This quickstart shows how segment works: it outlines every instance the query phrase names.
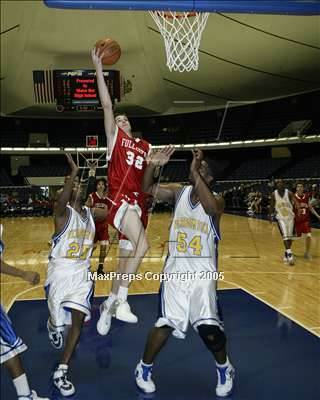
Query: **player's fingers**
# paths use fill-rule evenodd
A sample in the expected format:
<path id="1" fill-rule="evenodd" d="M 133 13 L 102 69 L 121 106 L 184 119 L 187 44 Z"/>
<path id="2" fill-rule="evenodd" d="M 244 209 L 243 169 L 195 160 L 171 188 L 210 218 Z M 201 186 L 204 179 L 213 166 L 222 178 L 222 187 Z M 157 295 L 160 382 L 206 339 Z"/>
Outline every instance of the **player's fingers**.
<path id="1" fill-rule="evenodd" d="M 91 55 L 92 53 L 92 59 L 95 60 L 97 59 L 98 55 L 98 49 L 94 47 L 92 50 Z"/>
<path id="2" fill-rule="evenodd" d="M 172 145 L 169 145 L 164 148 L 164 153 L 168 156 L 170 156 L 172 153 L 172 149 L 174 149 Z"/>
<path id="3" fill-rule="evenodd" d="M 195 157 L 198 159 L 202 158 L 201 157 L 201 151 L 199 149 L 195 149 L 194 151 L 195 153 Z"/>
<path id="4" fill-rule="evenodd" d="M 71 154 L 69 153 L 65 153 L 66 157 L 69 163 L 71 160 Z"/>
<path id="5" fill-rule="evenodd" d="M 175 151 L 175 149 L 172 145 L 168 151 L 168 155 L 170 158 Z"/>

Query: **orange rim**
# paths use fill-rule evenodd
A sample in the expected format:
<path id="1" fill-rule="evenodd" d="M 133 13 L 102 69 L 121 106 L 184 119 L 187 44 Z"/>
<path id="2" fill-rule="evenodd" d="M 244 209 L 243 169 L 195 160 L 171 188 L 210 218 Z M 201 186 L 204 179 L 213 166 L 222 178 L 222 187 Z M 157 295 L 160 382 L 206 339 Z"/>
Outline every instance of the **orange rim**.
<path id="1" fill-rule="evenodd" d="M 158 15 L 163 16 L 168 19 L 173 19 L 174 17 L 169 11 L 162 12 L 158 11 L 157 10 Z M 175 17 L 175 18 L 182 18 L 186 15 L 182 12 L 176 12 Z M 198 14 L 195 12 L 188 12 L 187 14 L 187 18 L 196 16 Z"/>

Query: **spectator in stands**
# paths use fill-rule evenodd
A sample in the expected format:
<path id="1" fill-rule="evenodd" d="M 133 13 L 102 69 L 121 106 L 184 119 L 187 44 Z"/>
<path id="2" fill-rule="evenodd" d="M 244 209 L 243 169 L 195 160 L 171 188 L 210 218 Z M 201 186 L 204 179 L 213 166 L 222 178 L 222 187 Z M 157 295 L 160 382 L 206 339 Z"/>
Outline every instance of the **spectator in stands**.
<path id="1" fill-rule="evenodd" d="M 240 200 L 239 193 L 236 187 L 233 187 L 232 192 L 232 207 L 235 208 L 240 208 Z"/>

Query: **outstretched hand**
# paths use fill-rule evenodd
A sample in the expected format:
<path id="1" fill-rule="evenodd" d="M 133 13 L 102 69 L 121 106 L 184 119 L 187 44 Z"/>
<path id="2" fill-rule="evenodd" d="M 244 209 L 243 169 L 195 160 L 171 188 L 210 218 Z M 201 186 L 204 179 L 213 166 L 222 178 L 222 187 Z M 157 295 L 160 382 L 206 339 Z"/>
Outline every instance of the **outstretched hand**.
<path id="1" fill-rule="evenodd" d="M 171 145 L 169 145 L 158 151 L 153 151 L 147 159 L 148 163 L 149 163 L 156 166 L 163 166 L 168 163 L 169 160 L 172 155 L 175 151 L 174 147 Z"/>
<path id="2" fill-rule="evenodd" d="M 68 162 L 71 169 L 71 174 L 70 174 L 73 178 L 78 174 L 79 168 L 75 163 L 70 153 L 66 153 L 66 157 Z"/>
<path id="3" fill-rule="evenodd" d="M 100 55 L 100 50 L 95 47 L 91 50 L 91 56 L 93 64 L 97 70 L 98 69 L 101 68 L 102 70 L 102 65 L 103 51 Z"/>
<path id="4" fill-rule="evenodd" d="M 201 165 L 201 163 L 204 157 L 203 152 L 202 150 L 196 149 L 194 150 L 192 150 L 193 158 L 190 168 L 191 171 L 198 171 Z"/>

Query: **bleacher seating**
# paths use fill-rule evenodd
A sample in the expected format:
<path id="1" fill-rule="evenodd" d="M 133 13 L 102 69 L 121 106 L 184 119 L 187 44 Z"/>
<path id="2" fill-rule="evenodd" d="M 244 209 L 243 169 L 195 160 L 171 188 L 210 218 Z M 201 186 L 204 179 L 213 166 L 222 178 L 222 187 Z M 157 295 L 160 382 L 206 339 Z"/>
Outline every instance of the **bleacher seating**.
<path id="1" fill-rule="evenodd" d="M 227 177 L 228 180 L 261 179 L 266 179 L 276 173 L 276 171 L 288 163 L 289 159 L 285 158 L 275 159 L 269 158 L 249 159 L 245 161 L 234 171 Z"/>
<path id="2" fill-rule="evenodd" d="M 24 177 L 42 177 L 59 176 L 63 176 L 67 175 L 68 169 L 68 167 L 63 165 L 48 165 L 44 166 L 21 166 L 19 169 L 19 173 Z"/>
<path id="3" fill-rule="evenodd" d="M 316 155 L 307 159 L 302 159 L 281 172 L 280 176 L 286 178 L 320 178 L 320 155 Z"/>
<path id="4" fill-rule="evenodd" d="M 2 168 L 0 170 L 0 186 L 9 186 L 13 185 L 12 179 L 9 176 L 6 170 Z"/>

